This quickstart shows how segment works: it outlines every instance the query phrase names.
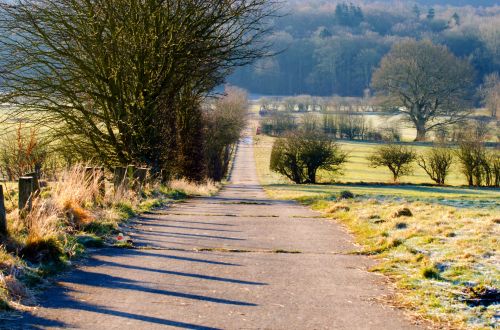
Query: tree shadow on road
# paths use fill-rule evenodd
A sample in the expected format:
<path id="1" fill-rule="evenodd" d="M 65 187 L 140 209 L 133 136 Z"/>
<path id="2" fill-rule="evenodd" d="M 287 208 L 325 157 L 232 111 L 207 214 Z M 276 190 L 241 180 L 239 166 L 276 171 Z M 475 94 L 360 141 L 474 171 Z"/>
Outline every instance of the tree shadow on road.
<path id="1" fill-rule="evenodd" d="M 178 229 L 199 230 L 205 231 L 222 232 L 237 233 L 241 233 L 241 231 L 232 230 L 220 229 L 209 228 L 197 227 L 185 226 L 169 225 L 162 223 L 146 223 L 148 224 L 143 224 L 144 226 L 157 227 L 173 228 Z M 139 221 L 143 222 L 142 221 L 148 219 L 146 218 L 139 218 Z"/>
<path id="2" fill-rule="evenodd" d="M 84 311 L 97 314 L 101 314 L 123 318 L 142 321 L 146 323 L 189 329 L 210 330 L 217 330 L 218 328 L 211 327 L 161 318 L 137 314 L 121 311 L 112 310 L 103 306 L 93 305 L 80 301 L 76 301 L 67 296 L 59 300 L 59 304 L 56 306 L 46 306 L 50 308 L 62 308 L 75 310 L 75 312 L 80 311 Z M 25 314 L 24 318 L 18 322 L 10 324 L 6 324 L 6 329 L 44 329 L 48 327 L 67 328 L 71 326 L 71 325 L 58 321 L 30 314 Z M 90 324 L 88 325 L 91 329 L 94 326 Z M 100 326 L 105 326 L 101 322 Z M 4 328 L 2 324 L 0 328 Z"/>
<path id="3" fill-rule="evenodd" d="M 110 261 L 105 261 L 99 260 L 99 265 L 115 267 L 150 272 L 184 277 L 188 277 L 206 280 L 210 280 L 214 281 L 231 283 L 238 284 L 249 285 L 262 286 L 267 285 L 267 283 L 250 281 L 234 279 L 222 277 L 191 273 L 182 272 L 159 269 L 144 267 L 133 265 L 127 265 L 122 263 L 118 263 Z"/>
<path id="4" fill-rule="evenodd" d="M 143 315 L 127 311 L 115 310 L 111 308 L 113 300 L 110 301 L 110 306 L 102 306 L 74 298 L 72 294 L 77 292 L 86 293 L 91 292 L 96 289 L 84 290 L 92 287 L 104 290 L 116 290 L 117 292 L 132 291 L 132 296 L 139 294 L 152 294 L 167 298 L 168 297 L 199 301 L 217 304 L 247 307 L 255 307 L 259 305 L 250 302 L 170 290 L 153 287 L 151 283 L 107 274 L 89 271 L 84 268 L 74 270 L 61 280 L 62 285 L 53 287 L 46 291 L 42 298 L 42 307 L 47 310 L 52 310 L 51 315 L 60 315 L 56 310 L 61 309 L 79 316 L 79 311 L 94 313 L 141 321 L 148 323 L 190 329 L 216 329 L 210 327 L 166 319 L 159 317 Z M 200 274 L 144 267 L 99 259 L 99 256 L 112 258 L 118 254 L 122 256 L 128 255 L 139 258 L 146 256 L 173 258 L 180 261 L 195 262 L 205 262 L 222 266 L 235 265 L 230 263 L 217 262 L 201 259 L 158 254 L 140 250 L 129 250 L 103 249 L 98 252 L 85 263 L 90 267 L 97 267 L 107 269 L 111 267 L 136 270 L 140 272 L 150 272 L 196 279 L 230 283 L 235 284 L 259 286 L 268 285 L 264 283 Z M 25 313 L 19 320 L 11 321 L 5 325 L 9 329 L 23 329 L 64 328 L 72 326 L 35 312 L 33 313 Z M 103 320 L 97 314 L 94 320 Z M 76 284 L 76 287 L 68 284 Z"/>
<path id="5" fill-rule="evenodd" d="M 122 252 L 127 254 L 140 256 L 144 256 L 157 257 L 176 260 L 183 261 L 187 261 L 192 262 L 209 264 L 213 265 L 234 266 L 242 266 L 239 264 L 231 263 L 218 261 L 214 261 L 205 259 L 186 257 L 162 253 L 155 253 L 150 251 L 133 249 L 123 249 Z M 109 249 L 109 251 L 113 251 L 115 249 Z"/>
<path id="6" fill-rule="evenodd" d="M 185 233 L 167 232 L 160 231 L 154 230 L 141 230 L 137 229 L 142 235 L 153 236 L 159 236 L 174 237 L 188 239 L 217 239 L 224 240 L 239 241 L 243 241 L 247 239 L 241 238 L 230 237 L 210 235 L 196 234 Z"/>

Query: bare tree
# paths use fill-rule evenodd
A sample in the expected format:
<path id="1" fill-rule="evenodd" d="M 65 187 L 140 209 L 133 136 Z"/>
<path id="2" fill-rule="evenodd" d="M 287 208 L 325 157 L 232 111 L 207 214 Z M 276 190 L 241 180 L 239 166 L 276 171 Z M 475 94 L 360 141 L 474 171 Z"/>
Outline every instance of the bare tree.
<path id="1" fill-rule="evenodd" d="M 500 153 L 496 150 L 488 150 L 480 139 L 470 138 L 469 139 L 462 141 L 456 153 L 456 155 L 460 163 L 462 172 L 466 178 L 469 186 L 480 186 L 484 185 L 489 186 L 498 186 L 500 183 Z"/>
<path id="2" fill-rule="evenodd" d="M 271 155 L 270 168 L 273 171 L 281 174 L 298 184 L 310 183 L 315 185 L 317 171 L 320 169 L 335 173 L 340 171 L 342 166 L 347 160 L 347 156 L 334 141 L 325 134 L 311 131 L 301 130 L 287 133 L 284 137 L 276 140 L 273 146 Z"/>
<path id="3" fill-rule="evenodd" d="M 15 116 L 34 116 L 52 129 L 54 137 L 72 142 L 74 152 L 83 152 L 110 165 L 118 163 L 145 163 L 157 169 L 175 164 L 177 159 L 197 159 L 203 147 L 198 144 L 203 128 L 200 101 L 216 86 L 221 84 L 234 67 L 246 64 L 268 53 L 268 45 L 262 38 L 269 28 L 265 20 L 274 14 L 274 1 L 260 0 L 217 0 L 213 1 L 191 0 L 182 1 L 174 0 L 94 0 L 17 0 L 0 5 L 0 102 L 10 103 L 16 110 Z"/>
<path id="4" fill-rule="evenodd" d="M 410 147 L 397 144 L 389 144 L 378 147 L 374 154 L 368 157 L 370 164 L 374 167 L 385 166 L 390 170 L 393 176 L 393 181 L 397 182 L 401 176 L 411 174 L 413 170 L 412 164 L 416 158 L 416 152 Z"/>
<path id="5" fill-rule="evenodd" d="M 374 74 L 372 80 L 372 87 L 387 97 L 386 101 L 397 108 L 397 112 L 405 115 L 408 120 L 414 124 L 417 130 L 416 141 L 422 141 L 426 139 L 427 132 L 438 127 L 462 121 L 469 113 L 470 94 L 474 76 L 473 69 L 467 61 L 459 59 L 449 52 L 446 47 L 432 44 L 430 40 L 418 41 L 411 40 L 396 44 L 387 55 L 383 58 L 380 66 Z"/>
<path id="6" fill-rule="evenodd" d="M 439 185 L 444 185 L 446 178 L 449 173 L 451 166 L 453 162 L 453 152 L 449 148 L 443 147 L 435 147 L 430 150 L 424 155 L 420 155 L 417 160 L 417 164 L 429 175 L 429 177 Z"/>
<path id="7" fill-rule="evenodd" d="M 480 94 L 483 99 L 483 103 L 488 109 L 490 111 L 491 117 L 496 118 L 500 112 L 499 110 L 500 106 L 500 77 L 498 73 L 499 72 L 495 72 L 485 76 L 483 85 L 480 88 Z"/>

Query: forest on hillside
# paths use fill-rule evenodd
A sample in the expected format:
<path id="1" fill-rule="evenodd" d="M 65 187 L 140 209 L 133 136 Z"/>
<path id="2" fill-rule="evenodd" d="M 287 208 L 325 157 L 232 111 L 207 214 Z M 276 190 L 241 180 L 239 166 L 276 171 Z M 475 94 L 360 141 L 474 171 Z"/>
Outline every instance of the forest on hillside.
<path id="1" fill-rule="evenodd" d="M 370 93 L 370 85 L 372 74 L 379 64 L 381 59 L 395 44 L 408 39 L 428 39 L 435 43 L 447 46 L 456 56 L 467 59 L 476 70 L 475 87 L 481 86 L 485 76 L 500 69 L 500 6 L 494 5 L 495 1 L 422 1 L 418 2 L 394 1 L 363 1 L 351 2 L 313 0 L 309 1 L 289 1 L 282 9 L 283 14 L 274 18 L 274 31 L 268 38 L 273 44 L 276 55 L 262 59 L 251 66 L 240 68 L 230 77 L 229 82 L 247 89 L 252 93 L 272 95 L 289 95 L 308 94 L 322 96 L 338 95 L 343 96 L 360 96 Z"/>

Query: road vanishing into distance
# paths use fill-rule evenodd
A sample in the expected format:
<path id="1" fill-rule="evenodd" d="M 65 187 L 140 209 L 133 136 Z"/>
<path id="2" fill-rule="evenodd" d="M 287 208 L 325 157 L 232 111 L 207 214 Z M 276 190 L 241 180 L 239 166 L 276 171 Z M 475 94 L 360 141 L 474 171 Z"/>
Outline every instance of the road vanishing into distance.
<path id="1" fill-rule="evenodd" d="M 72 271 L 59 277 L 55 284 L 41 295 L 38 309 L 11 317 L 10 321 L 1 321 L 0 326 L 12 329 L 42 329 L 65 328 L 100 329 L 162 329 L 166 328 L 209 329 L 422 329 L 410 321 L 401 311 L 391 308 L 381 300 L 393 292 L 384 282 L 384 277 L 367 271 L 375 262 L 367 257 L 354 255 L 348 252 L 358 249 L 352 242 L 351 236 L 338 224 L 296 203 L 269 199 L 258 182 L 251 138 L 247 137 L 240 142 L 230 182 L 217 196 L 191 199 L 164 209 L 145 214 L 132 222 L 129 229 L 136 248 L 130 249 L 106 248 L 93 251 L 90 257 Z"/>

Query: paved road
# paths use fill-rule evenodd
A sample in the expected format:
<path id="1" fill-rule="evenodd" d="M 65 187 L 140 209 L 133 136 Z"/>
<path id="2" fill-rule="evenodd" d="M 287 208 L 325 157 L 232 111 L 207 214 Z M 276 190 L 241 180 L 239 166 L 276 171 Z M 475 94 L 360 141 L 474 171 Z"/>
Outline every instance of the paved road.
<path id="1" fill-rule="evenodd" d="M 134 223 L 132 234 L 139 249 L 99 249 L 86 263 L 59 280 L 57 285 L 45 292 L 37 310 L 21 317 L 7 327 L 30 328 L 141 329 L 157 329 L 171 327 L 196 329 L 417 329 L 401 313 L 378 302 L 375 298 L 391 292 L 382 283 L 382 277 L 365 271 L 373 262 L 365 257 L 349 255 L 344 252 L 355 249 L 350 237 L 338 224 L 320 218 L 317 213 L 290 202 L 269 200 L 257 180 L 251 140 L 247 138 L 240 143 L 231 182 L 217 197 L 194 199 L 167 209 L 144 215 Z"/>

